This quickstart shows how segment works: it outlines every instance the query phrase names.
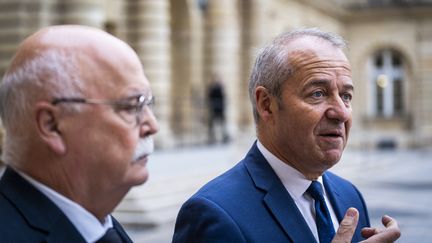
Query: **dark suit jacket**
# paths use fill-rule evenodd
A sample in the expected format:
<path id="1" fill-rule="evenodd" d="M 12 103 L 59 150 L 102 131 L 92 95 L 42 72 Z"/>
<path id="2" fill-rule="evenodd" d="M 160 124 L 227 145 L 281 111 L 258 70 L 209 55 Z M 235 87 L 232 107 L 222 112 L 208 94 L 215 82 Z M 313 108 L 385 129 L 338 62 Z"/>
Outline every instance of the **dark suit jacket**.
<path id="1" fill-rule="evenodd" d="M 85 240 L 73 225 L 57 206 L 43 194 L 10 168 L 7 168 L 3 176 L 0 181 L 0 242 L 5 243 L 17 242 L 22 243 L 28 242 L 35 243 L 39 242 L 74 243 L 86 242 Z M 118 222 L 113 217 L 113 225 L 124 242 L 132 242 Z"/>
<path id="2" fill-rule="evenodd" d="M 255 242 L 259 243 L 268 242 L 276 243 L 281 242 L 288 242 L 307 243 L 316 241 L 302 215 L 280 180 L 258 149 L 255 143 L 245 158 L 234 167 L 222 175 L 213 180 L 204 186 L 183 205 L 177 217 L 173 242 L 183 242 L 187 243 L 200 242 Z M 357 208 L 360 214 L 359 223 L 352 241 L 357 242 L 363 239 L 360 234 L 360 228 L 370 225 L 366 205 L 359 191 L 349 182 L 327 171 L 323 176 L 323 181 L 337 217 L 340 222 L 349 206 Z"/>

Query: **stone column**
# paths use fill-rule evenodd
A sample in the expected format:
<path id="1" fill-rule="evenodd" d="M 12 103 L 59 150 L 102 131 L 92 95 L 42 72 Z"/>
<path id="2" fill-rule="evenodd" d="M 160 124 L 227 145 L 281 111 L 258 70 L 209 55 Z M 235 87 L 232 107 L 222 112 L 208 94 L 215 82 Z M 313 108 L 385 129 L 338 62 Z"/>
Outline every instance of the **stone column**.
<path id="1" fill-rule="evenodd" d="M 417 81 L 420 87 L 413 87 L 415 90 L 412 95 L 416 98 L 414 109 L 414 126 L 416 129 L 416 138 L 414 139 L 417 146 L 432 146 L 432 97 L 430 94 L 432 91 L 432 29 L 429 27 L 432 25 L 432 21 L 424 21 L 419 25 L 418 36 L 418 47 L 417 51 L 418 59 L 418 73 L 414 73 L 414 77 Z"/>
<path id="2" fill-rule="evenodd" d="M 175 136 L 177 145 L 185 145 L 190 143 L 190 139 L 189 134 L 193 133 L 191 123 L 191 114 L 193 114 L 193 108 L 191 102 L 194 94 L 191 91 L 192 57 L 192 42 L 193 40 L 191 34 L 191 18 L 187 4 L 185 0 L 170 0 L 171 32 L 171 83 L 172 81 L 171 99 L 172 113 L 171 126 L 174 137 Z"/>
<path id="3" fill-rule="evenodd" d="M 156 137 L 156 145 L 159 147 L 170 147 L 173 145 L 170 125 L 171 113 L 171 92 L 170 53 L 170 27 L 169 4 L 168 0 L 129 0 L 127 3 L 127 40 L 137 52 L 143 64 L 145 74 L 150 82 L 156 101 L 154 112 L 158 120 L 160 128 L 159 132 Z"/>
<path id="4" fill-rule="evenodd" d="M 196 144 L 204 144 L 207 140 L 207 124 L 206 119 L 207 113 L 206 92 L 207 86 L 206 88 L 207 75 L 204 74 L 205 59 L 208 54 L 204 51 L 205 37 L 205 22 L 206 10 L 205 6 L 199 5 L 197 1 L 193 1 L 193 5 L 189 0 L 190 26 L 190 68 L 189 66 L 190 74 L 190 108 L 186 114 L 191 121 L 188 132 L 188 137 L 190 142 Z M 170 0 L 174 2 L 178 0 Z"/>
<path id="5" fill-rule="evenodd" d="M 255 125 L 254 125 L 251 102 L 249 98 L 248 83 L 252 66 L 254 63 L 256 55 L 259 50 L 262 46 L 265 40 L 265 28 L 266 20 L 265 11 L 269 1 L 261 0 L 241 0 L 240 4 L 241 16 L 241 28 L 242 32 L 241 53 L 241 78 L 240 87 L 239 112 L 240 114 L 239 119 L 240 131 L 247 134 L 254 133 Z"/>
<path id="6" fill-rule="evenodd" d="M 91 0 L 93 1 L 85 0 L 57 0 L 57 19 L 56 23 L 61 24 L 73 24 L 86 25 L 95 27 L 103 29 L 104 25 L 105 18 L 105 14 L 102 0 Z"/>
<path id="7" fill-rule="evenodd" d="M 241 82 L 240 71 L 240 35 L 238 7 L 236 0 L 208 0 L 205 30 L 206 39 L 204 48 L 205 58 L 205 82 L 209 83 L 213 74 L 218 74 L 224 83 L 226 100 L 225 115 L 229 134 L 233 139 L 238 131 L 239 127 L 239 101 L 245 97 L 240 97 L 239 86 Z"/>

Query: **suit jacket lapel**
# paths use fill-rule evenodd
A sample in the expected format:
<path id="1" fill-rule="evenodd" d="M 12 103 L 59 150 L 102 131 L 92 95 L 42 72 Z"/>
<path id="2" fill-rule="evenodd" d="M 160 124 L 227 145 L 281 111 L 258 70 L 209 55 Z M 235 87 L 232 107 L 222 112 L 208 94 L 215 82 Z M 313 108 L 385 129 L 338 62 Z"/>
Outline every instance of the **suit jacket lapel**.
<path id="1" fill-rule="evenodd" d="M 330 202 L 335 212 L 337 218 L 339 222 L 342 221 L 343 217 L 344 217 L 345 213 L 349 206 L 345 205 L 344 200 L 344 198 L 340 195 L 342 195 L 338 190 L 338 188 L 329 177 L 326 172 L 323 175 L 323 183 L 327 193 L 330 200 Z"/>
<path id="2" fill-rule="evenodd" d="M 298 208 L 278 177 L 258 149 L 255 143 L 244 160 L 245 165 L 256 187 L 264 191 L 264 196 L 263 200 L 270 212 L 281 226 L 293 242 L 316 242 L 314 237 Z"/>
<path id="3" fill-rule="evenodd" d="M 347 200 L 345 196 L 344 198 L 344 193 L 340 191 L 340 190 L 336 183 L 331 179 L 331 176 L 329 176 L 329 172 L 327 172 L 323 174 L 323 182 L 331 204 L 334 210 L 339 223 L 341 222 L 345 214 L 347 209 L 352 206 Z M 364 240 L 363 238 L 359 237 L 360 235 L 361 234 L 356 232 L 352 238 L 352 242 L 358 242 Z"/>
<path id="4" fill-rule="evenodd" d="M 56 222 L 52 226 L 49 231 L 49 234 L 46 239 L 47 243 L 68 242 L 86 242 L 78 231 L 71 223 L 68 219 L 68 218 L 64 216 L 65 217 L 58 217 Z"/>
<path id="5" fill-rule="evenodd" d="M 0 192 L 4 194 L 16 207 L 20 212 L 21 210 L 23 216 L 32 227 L 42 232 L 46 232 L 48 242 L 85 242 L 85 241 L 77 230 L 73 225 L 55 204 L 14 171 L 10 168 L 7 168 L 0 182 Z"/>

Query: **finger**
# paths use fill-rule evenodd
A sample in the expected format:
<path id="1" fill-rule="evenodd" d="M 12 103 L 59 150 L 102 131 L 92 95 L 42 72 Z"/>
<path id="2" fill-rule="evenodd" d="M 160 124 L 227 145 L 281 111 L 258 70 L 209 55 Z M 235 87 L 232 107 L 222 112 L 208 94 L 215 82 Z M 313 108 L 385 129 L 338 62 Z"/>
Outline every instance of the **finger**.
<path id="1" fill-rule="evenodd" d="M 388 241 L 386 242 L 393 242 L 399 238 L 400 238 L 401 234 L 397 221 L 391 217 L 387 215 L 384 215 L 382 218 L 382 222 L 384 226 L 385 224 L 386 229 L 382 231 L 385 233 L 383 236 L 388 238 Z"/>
<path id="2" fill-rule="evenodd" d="M 367 238 L 367 240 L 361 242 L 368 243 L 391 243 L 395 241 L 400 237 L 401 233 L 396 220 L 386 215 L 382 217 L 382 222 L 385 226 L 385 228 L 381 229 L 375 228 L 371 228 L 367 227 L 362 229 L 362 233 L 361 231 L 363 237 Z"/>
<path id="3" fill-rule="evenodd" d="M 385 227 L 395 227 L 395 224 L 397 228 L 397 221 L 391 217 L 387 215 L 384 215 L 382 218 L 382 222 Z"/>
<path id="4" fill-rule="evenodd" d="M 368 238 L 367 240 L 361 242 L 368 243 L 392 243 L 396 241 L 400 236 L 400 232 L 399 228 L 386 228 L 386 229 Z"/>
<path id="5" fill-rule="evenodd" d="M 357 209 L 353 208 L 349 208 L 340 224 L 335 236 L 332 241 L 332 243 L 350 243 L 354 233 L 357 226 L 359 215 Z"/>
<path id="6" fill-rule="evenodd" d="M 368 238 L 374 235 L 379 233 L 380 231 L 379 229 L 370 227 L 366 227 L 361 230 L 361 235 L 365 238 L 367 239 Z"/>

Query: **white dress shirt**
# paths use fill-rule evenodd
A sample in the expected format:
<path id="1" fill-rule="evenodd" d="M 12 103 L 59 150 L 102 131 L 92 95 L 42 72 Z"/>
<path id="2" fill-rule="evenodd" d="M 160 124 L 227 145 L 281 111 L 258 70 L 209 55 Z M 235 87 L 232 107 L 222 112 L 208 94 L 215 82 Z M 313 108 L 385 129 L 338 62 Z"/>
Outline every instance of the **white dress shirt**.
<path id="1" fill-rule="evenodd" d="M 2 166 L 0 162 L 0 180 L 3 175 L 5 171 L 5 167 L 6 168 L 3 164 Z"/>
<path id="2" fill-rule="evenodd" d="M 100 239 L 106 232 L 109 228 L 113 227 L 112 220 L 110 215 L 106 216 L 103 224 L 93 215 L 81 206 L 73 201 L 67 198 L 60 194 L 43 184 L 39 182 L 22 172 L 16 170 L 21 176 L 51 200 L 66 216 L 76 228 L 86 241 L 90 243 L 94 242 Z"/>
<path id="3" fill-rule="evenodd" d="M 312 232 L 318 243 L 319 241 L 318 233 L 315 220 L 315 212 L 313 199 L 306 191 L 312 182 L 297 170 L 280 160 L 263 146 L 258 139 L 257 146 L 260 151 L 273 169 L 292 198 Z M 324 195 L 326 202 L 326 204 L 329 210 L 335 231 L 336 232 L 339 226 L 338 221 L 332 206 L 326 193 L 325 187 L 323 186 L 324 190 Z M 323 185 L 321 176 L 317 180 Z"/>

